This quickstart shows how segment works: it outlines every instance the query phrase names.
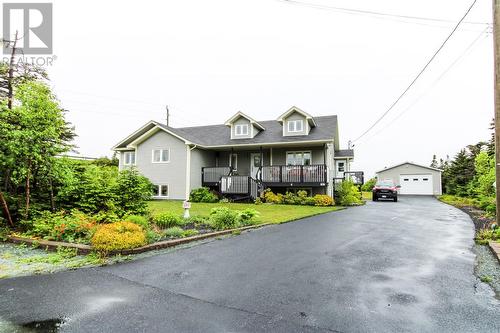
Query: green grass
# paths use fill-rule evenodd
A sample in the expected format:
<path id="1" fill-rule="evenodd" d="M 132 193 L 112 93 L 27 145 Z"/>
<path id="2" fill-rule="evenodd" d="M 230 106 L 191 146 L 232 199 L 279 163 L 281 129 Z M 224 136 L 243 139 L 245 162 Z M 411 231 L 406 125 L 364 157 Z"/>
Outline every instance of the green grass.
<path id="1" fill-rule="evenodd" d="M 243 210 L 247 208 L 251 208 L 256 210 L 261 214 L 257 221 L 258 224 L 265 223 L 281 223 L 296 220 L 302 218 L 325 213 L 342 209 L 342 207 L 319 207 L 313 206 L 279 205 L 262 204 L 258 205 L 247 203 L 193 203 L 190 212 L 191 216 L 197 215 L 208 216 L 212 208 L 217 207 L 227 207 L 234 210 Z M 153 214 L 169 211 L 178 214 L 183 214 L 182 201 L 166 200 L 150 201 L 149 206 Z"/>
<path id="2" fill-rule="evenodd" d="M 452 195 L 442 195 L 437 197 L 438 199 L 439 200 L 448 204 L 458 207 L 462 207 L 469 206 L 476 207 L 477 205 L 476 201 L 472 198 L 468 198 L 460 197 Z"/>

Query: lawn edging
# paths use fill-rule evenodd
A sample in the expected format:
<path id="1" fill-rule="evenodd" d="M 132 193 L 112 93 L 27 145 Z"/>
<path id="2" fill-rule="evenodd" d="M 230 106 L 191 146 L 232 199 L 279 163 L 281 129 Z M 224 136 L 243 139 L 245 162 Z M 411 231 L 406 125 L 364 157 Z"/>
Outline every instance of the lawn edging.
<path id="1" fill-rule="evenodd" d="M 138 254 L 150 251 L 172 247 L 188 243 L 244 231 L 272 225 L 278 225 L 297 221 L 315 216 L 336 212 L 346 209 L 346 207 L 341 206 L 334 210 L 313 214 L 309 216 L 293 219 L 286 221 L 275 223 L 268 222 L 254 225 L 219 231 L 212 232 L 188 237 L 161 241 L 149 244 L 136 248 L 109 252 L 108 255 L 125 255 Z M 90 254 L 94 249 L 91 245 L 64 242 L 27 238 L 9 235 L 7 239 L 8 242 L 16 244 L 26 244 L 47 250 L 54 251 L 61 247 L 66 248 L 76 249 L 77 254 Z"/>
<path id="2" fill-rule="evenodd" d="M 500 263 L 500 243 L 495 241 L 489 241 L 489 246 L 490 250 L 491 250 L 498 260 Z"/>
<path id="3" fill-rule="evenodd" d="M 115 255 L 120 254 L 122 255 L 137 254 L 149 251 L 161 249 L 175 246 L 205 239 L 220 236 L 231 234 L 234 232 L 239 232 L 259 228 L 264 226 L 273 225 L 273 223 L 263 223 L 256 225 L 243 227 L 214 232 L 183 238 L 162 241 L 149 244 L 136 248 L 109 252 L 108 255 Z M 17 244 L 27 244 L 54 251 L 61 247 L 75 249 L 77 250 L 77 254 L 87 254 L 93 251 L 93 247 L 89 245 L 63 242 L 43 240 L 19 237 L 17 236 L 8 236 L 7 241 Z"/>

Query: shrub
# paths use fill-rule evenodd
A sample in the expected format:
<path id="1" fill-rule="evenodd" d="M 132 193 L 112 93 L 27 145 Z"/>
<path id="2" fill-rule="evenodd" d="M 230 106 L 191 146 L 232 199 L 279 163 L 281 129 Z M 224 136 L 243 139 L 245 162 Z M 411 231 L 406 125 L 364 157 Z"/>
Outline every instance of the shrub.
<path id="1" fill-rule="evenodd" d="M 140 226 L 145 230 L 149 229 L 150 226 L 149 223 L 148 219 L 146 217 L 139 215 L 129 215 L 124 218 L 125 221 L 131 222 Z"/>
<path id="2" fill-rule="evenodd" d="M 219 199 L 217 195 L 210 191 L 210 189 L 205 187 L 200 187 L 202 188 L 193 189 L 190 194 L 190 201 L 193 202 L 214 203 L 219 201 Z"/>
<path id="3" fill-rule="evenodd" d="M 254 224 L 259 216 L 259 212 L 253 209 L 249 208 L 246 209 L 238 212 L 238 214 L 239 222 L 243 225 L 250 225 Z"/>
<path id="4" fill-rule="evenodd" d="M 150 200 L 153 186 L 151 182 L 145 177 L 139 174 L 137 170 L 134 169 L 130 170 L 124 170 L 118 173 L 116 184 L 112 190 L 115 194 L 115 205 L 118 215 L 122 216 L 126 214 L 143 214 L 147 212 L 148 200 Z"/>
<path id="5" fill-rule="evenodd" d="M 216 207 L 212 209 L 210 215 L 210 221 L 211 225 L 214 229 L 221 230 L 234 228 L 238 226 L 239 222 L 239 216 L 238 212 L 231 210 L 226 207 Z"/>
<path id="6" fill-rule="evenodd" d="M 266 203 L 277 204 L 282 204 L 284 201 L 283 195 L 281 194 L 277 194 L 273 193 L 270 189 L 266 189 L 264 192 L 264 199 Z"/>
<path id="7" fill-rule="evenodd" d="M 314 201 L 314 205 L 317 206 L 330 206 L 334 205 L 334 200 L 328 195 L 326 195 L 316 194 L 313 199 Z"/>
<path id="8" fill-rule="evenodd" d="M 316 201 L 314 197 L 307 197 L 304 202 L 304 206 L 305 205 L 313 206 L 316 205 Z"/>
<path id="9" fill-rule="evenodd" d="M 344 181 L 341 185 L 338 193 L 340 205 L 346 206 L 357 205 L 362 204 L 361 195 L 358 189 L 354 184 L 352 181 Z"/>
<path id="10" fill-rule="evenodd" d="M 377 178 L 370 178 L 366 183 L 362 185 L 361 190 L 365 192 L 371 192 L 376 184 L 377 180 Z"/>
<path id="11" fill-rule="evenodd" d="M 262 199 L 259 197 L 257 197 L 254 202 L 255 205 L 261 205 L 262 203 Z"/>
<path id="12" fill-rule="evenodd" d="M 74 210 L 69 213 L 63 211 L 55 213 L 48 212 L 44 212 L 38 217 L 29 222 L 25 222 L 25 225 L 30 223 L 29 230 L 26 234 L 30 236 L 40 237 L 49 240 L 62 241 L 76 243 L 88 243 L 96 226 L 96 223 L 94 219 L 79 211 Z"/>
<path id="13" fill-rule="evenodd" d="M 178 238 L 183 237 L 184 233 L 184 230 L 181 228 L 177 226 L 175 226 L 173 227 L 167 228 L 164 232 L 165 236 L 172 238 Z"/>
<path id="14" fill-rule="evenodd" d="M 195 215 L 196 216 L 191 216 L 188 221 L 189 223 L 193 223 L 195 225 L 209 225 L 209 218 L 205 216 Z"/>
<path id="15" fill-rule="evenodd" d="M 164 229 L 184 225 L 184 220 L 180 216 L 170 212 L 164 212 L 166 213 L 161 213 L 153 217 L 153 222 L 159 227 Z"/>
<path id="16" fill-rule="evenodd" d="M 91 240 L 92 246 L 97 250 L 101 252 L 106 252 L 130 249 L 142 246 L 146 244 L 146 236 L 142 228 L 136 224 L 129 222 L 116 222 L 113 223 L 101 225 L 96 231 Z"/>
<path id="17" fill-rule="evenodd" d="M 189 230 L 185 230 L 182 235 L 184 237 L 191 237 L 199 234 L 198 230 L 194 229 L 187 229 Z"/>

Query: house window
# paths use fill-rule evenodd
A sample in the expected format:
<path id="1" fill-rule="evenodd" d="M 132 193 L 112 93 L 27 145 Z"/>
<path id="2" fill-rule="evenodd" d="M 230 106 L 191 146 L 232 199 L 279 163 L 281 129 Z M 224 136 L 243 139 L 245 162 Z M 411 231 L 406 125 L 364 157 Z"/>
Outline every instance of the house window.
<path id="1" fill-rule="evenodd" d="M 410 180 L 407 178 L 404 179 L 405 182 Z"/>
<path id="2" fill-rule="evenodd" d="M 288 132 L 302 132 L 303 130 L 303 120 L 290 120 L 287 122 L 288 126 Z"/>
<path id="3" fill-rule="evenodd" d="M 230 154 L 229 157 L 229 165 L 235 170 L 237 170 L 238 155 L 236 154 Z"/>
<path id="4" fill-rule="evenodd" d="M 312 157 L 310 156 L 312 156 L 310 151 L 304 152 L 298 151 L 296 152 L 287 152 L 287 165 L 311 165 Z"/>
<path id="5" fill-rule="evenodd" d="M 124 165 L 135 165 L 135 152 L 125 152 L 124 155 L 123 161 Z"/>
<path id="6" fill-rule="evenodd" d="M 343 162 L 339 162 L 338 165 L 338 172 L 344 172 L 345 170 L 345 163 Z"/>
<path id="7" fill-rule="evenodd" d="M 152 162 L 155 163 L 166 163 L 170 161 L 170 158 L 169 149 L 154 149 L 152 152 Z"/>
<path id="8" fill-rule="evenodd" d="M 153 197 L 160 198 L 167 198 L 168 196 L 168 185 L 163 184 L 161 185 L 155 185 L 157 184 L 153 185 L 153 194 L 152 192 Z"/>
<path id="9" fill-rule="evenodd" d="M 248 135 L 248 124 L 238 124 L 240 125 L 235 125 L 235 135 L 238 136 L 244 136 Z"/>

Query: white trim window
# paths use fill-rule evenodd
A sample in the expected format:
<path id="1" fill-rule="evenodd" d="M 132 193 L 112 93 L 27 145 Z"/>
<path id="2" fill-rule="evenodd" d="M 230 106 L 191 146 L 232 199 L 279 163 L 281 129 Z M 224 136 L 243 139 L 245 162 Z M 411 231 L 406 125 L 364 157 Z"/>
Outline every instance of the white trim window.
<path id="1" fill-rule="evenodd" d="M 310 151 L 288 151 L 286 154 L 286 164 L 289 165 L 311 165 L 312 163 L 312 152 Z"/>
<path id="2" fill-rule="evenodd" d="M 152 154 L 152 163 L 166 163 L 170 162 L 170 150 L 168 149 L 153 149 Z"/>
<path id="3" fill-rule="evenodd" d="M 249 132 L 248 124 L 238 124 L 236 125 L 235 126 L 235 136 L 246 136 L 250 133 Z"/>
<path id="4" fill-rule="evenodd" d="M 153 185 L 153 191 L 152 196 L 155 198 L 168 198 L 169 193 L 169 189 L 168 185 L 164 184 L 157 184 Z"/>
<path id="5" fill-rule="evenodd" d="M 230 153 L 229 156 L 229 166 L 230 166 L 235 170 L 237 170 L 238 160 L 238 155 L 234 153 Z"/>
<path id="6" fill-rule="evenodd" d="M 135 151 L 130 151 L 132 152 L 124 152 L 123 160 L 123 164 L 128 166 L 136 164 Z"/>
<path id="7" fill-rule="evenodd" d="M 288 132 L 293 133 L 299 132 L 303 132 L 303 120 L 288 120 L 287 122 Z"/>
<path id="8" fill-rule="evenodd" d="M 338 172 L 345 172 L 345 162 L 338 162 Z"/>

